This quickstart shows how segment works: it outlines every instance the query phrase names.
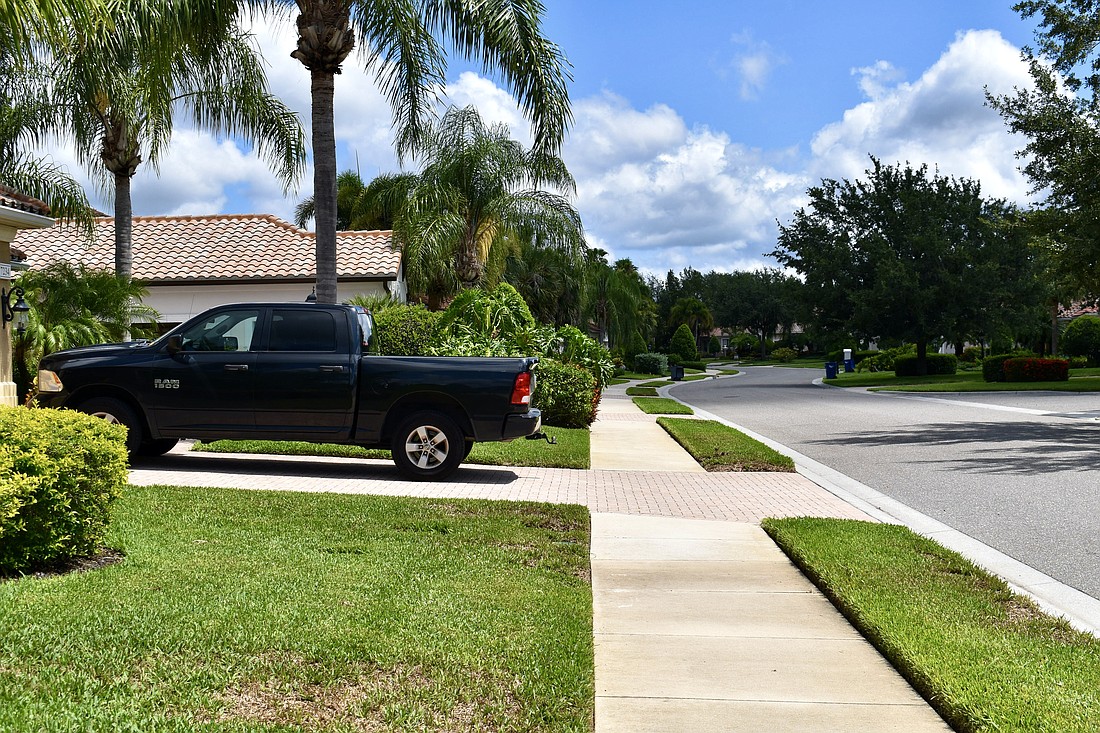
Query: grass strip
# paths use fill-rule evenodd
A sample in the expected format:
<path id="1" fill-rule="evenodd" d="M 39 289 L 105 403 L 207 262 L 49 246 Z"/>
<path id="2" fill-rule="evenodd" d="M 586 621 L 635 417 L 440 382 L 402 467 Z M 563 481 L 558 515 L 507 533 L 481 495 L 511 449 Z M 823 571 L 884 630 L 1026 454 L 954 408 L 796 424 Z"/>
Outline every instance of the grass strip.
<path id="1" fill-rule="evenodd" d="M 640 383 L 639 387 L 657 387 L 670 386 L 677 383 L 669 379 L 662 380 L 657 380 Z"/>
<path id="2" fill-rule="evenodd" d="M 717 472 L 793 472 L 795 468 L 792 459 L 751 438 L 743 433 L 716 421 L 680 418 L 660 417 L 656 421 L 708 471 Z"/>
<path id="3" fill-rule="evenodd" d="M 656 397 L 635 397 L 633 401 L 642 411 L 648 414 L 671 414 L 694 415 L 693 409 L 686 405 L 670 398 Z"/>
<path id="4" fill-rule="evenodd" d="M 634 397 L 656 397 L 658 393 L 656 387 L 648 386 L 633 386 L 626 389 L 626 395 Z"/>
<path id="5" fill-rule="evenodd" d="M 470 464 L 584 469 L 590 467 L 590 435 L 588 430 L 551 427 L 544 427 L 542 431 L 556 439 L 557 445 L 551 445 L 543 441 L 514 440 L 509 442 L 477 443 L 465 462 Z M 368 449 L 357 446 L 336 444 L 320 444 L 293 441 L 235 440 L 221 440 L 208 443 L 197 441 L 191 450 L 205 452 L 316 456 L 391 460 L 391 451 L 384 449 Z"/>
<path id="6" fill-rule="evenodd" d="M 89 571 L 0 581 L 0 731 L 191 731 L 246 732 L 308 730 L 588 731 L 594 698 L 588 511 L 578 506 L 158 486 L 130 488 L 118 505 L 109 541 L 126 555 L 123 562 Z"/>
<path id="7" fill-rule="evenodd" d="M 1013 593 L 1005 583 L 953 552 L 900 526 L 845 520 L 800 518 L 763 521 L 763 527 L 809 578 L 892 663 L 958 732 L 992 731 L 1082 733 L 1096 730 L 1100 714 L 1100 640 L 1072 629 L 1066 622 L 1043 614 L 1030 600 Z"/>

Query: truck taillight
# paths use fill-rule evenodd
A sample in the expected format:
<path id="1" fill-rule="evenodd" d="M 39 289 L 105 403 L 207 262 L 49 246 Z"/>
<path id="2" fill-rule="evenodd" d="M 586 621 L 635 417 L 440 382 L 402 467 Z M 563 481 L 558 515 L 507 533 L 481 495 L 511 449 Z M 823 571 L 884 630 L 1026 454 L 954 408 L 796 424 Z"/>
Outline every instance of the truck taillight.
<path id="1" fill-rule="evenodd" d="M 533 389 L 533 380 L 530 372 L 525 372 L 516 376 L 511 399 L 511 405 L 529 405 L 531 401 L 531 397 Z"/>

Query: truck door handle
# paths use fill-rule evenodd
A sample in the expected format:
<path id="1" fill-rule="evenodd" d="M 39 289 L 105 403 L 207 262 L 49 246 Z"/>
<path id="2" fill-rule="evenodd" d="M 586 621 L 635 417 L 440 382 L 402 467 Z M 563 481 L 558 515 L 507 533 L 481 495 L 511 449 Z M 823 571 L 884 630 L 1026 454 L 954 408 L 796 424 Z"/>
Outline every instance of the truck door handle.
<path id="1" fill-rule="evenodd" d="M 248 371 L 248 364 L 227 364 L 222 368 L 226 371 Z"/>
<path id="2" fill-rule="evenodd" d="M 318 368 L 323 372 L 344 372 L 344 366 L 340 365 L 322 365 Z"/>

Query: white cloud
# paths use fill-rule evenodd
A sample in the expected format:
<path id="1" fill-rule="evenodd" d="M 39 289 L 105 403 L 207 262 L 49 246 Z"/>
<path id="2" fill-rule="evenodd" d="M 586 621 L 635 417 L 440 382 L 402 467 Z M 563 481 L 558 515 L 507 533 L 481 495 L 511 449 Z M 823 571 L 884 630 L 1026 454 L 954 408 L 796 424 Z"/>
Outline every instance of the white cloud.
<path id="1" fill-rule="evenodd" d="M 739 93 L 742 100 L 756 100 L 765 88 L 772 72 L 777 65 L 786 63 L 786 59 L 774 51 L 768 43 L 755 40 L 749 31 L 733 35 L 732 42 L 744 50 L 735 56 L 731 66 L 740 81 Z"/>
<path id="2" fill-rule="evenodd" d="M 1003 39 L 998 32 L 988 30 L 961 32 L 940 58 L 915 81 L 888 85 L 895 70 L 885 61 L 855 72 L 860 75 L 860 86 L 871 99 L 844 112 L 842 119 L 823 128 L 813 137 L 811 170 L 816 177 L 858 179 L 869 166 L 869 154 L 888 164 L 909 163 L 937 168 L 942 174 L 978 179 L 985 194 L 1024 203 L 1029 185 L 1018 171 L 1014 152 L 1023 146 L 1023 141 L 1008 134 L 1000 116 L 985 104 L 984 89 L 997 93 L 1009 93 L 1013 86 L 1026 87 L 1031 80 L 1016 48 Z"/>

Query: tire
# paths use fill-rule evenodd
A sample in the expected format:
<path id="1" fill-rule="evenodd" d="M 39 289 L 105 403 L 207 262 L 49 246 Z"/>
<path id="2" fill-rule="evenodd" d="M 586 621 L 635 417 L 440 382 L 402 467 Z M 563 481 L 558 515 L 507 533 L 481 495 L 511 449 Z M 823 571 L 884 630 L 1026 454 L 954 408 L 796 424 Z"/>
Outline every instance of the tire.
<path id="1" fill-rule="evenodd" d="M 455 472 L 465 456 L 465 436 L 454 420 L 441 413 L 424 411 L 414 414 L 400 423 L 391 443 L 392 458 L 399 471 L 406 476 L 415 480 L 443 480 Z"/>
<path id="2" fill-rule="evenodd" d="M 466 440 L 463 452 L 463 460 L 467 459 L 474 446 L 475 442 L 472 440 Z"/>
<path id="3" fill-rule="evenodd" d="M 138 451 L 139 455 L 149 457 L 161 456 L 168 452 L 177 445 L 179 439 L 173 438 L 164 438 L 166 439 L 148 440 L 142 443 Z"/>
<path id="4" fill-rule="evenodd" d="M 136 413 L 130 406 L 118 399 L 107 397 L 101 397 L 91 399 L 78 405 L 77 410 L 105 420 L 110 423 L 123 425 L 127 430 L 126 446 L 130 456 L 139 455 L 144 438 L 144 432 L 141 422 Z"/>

